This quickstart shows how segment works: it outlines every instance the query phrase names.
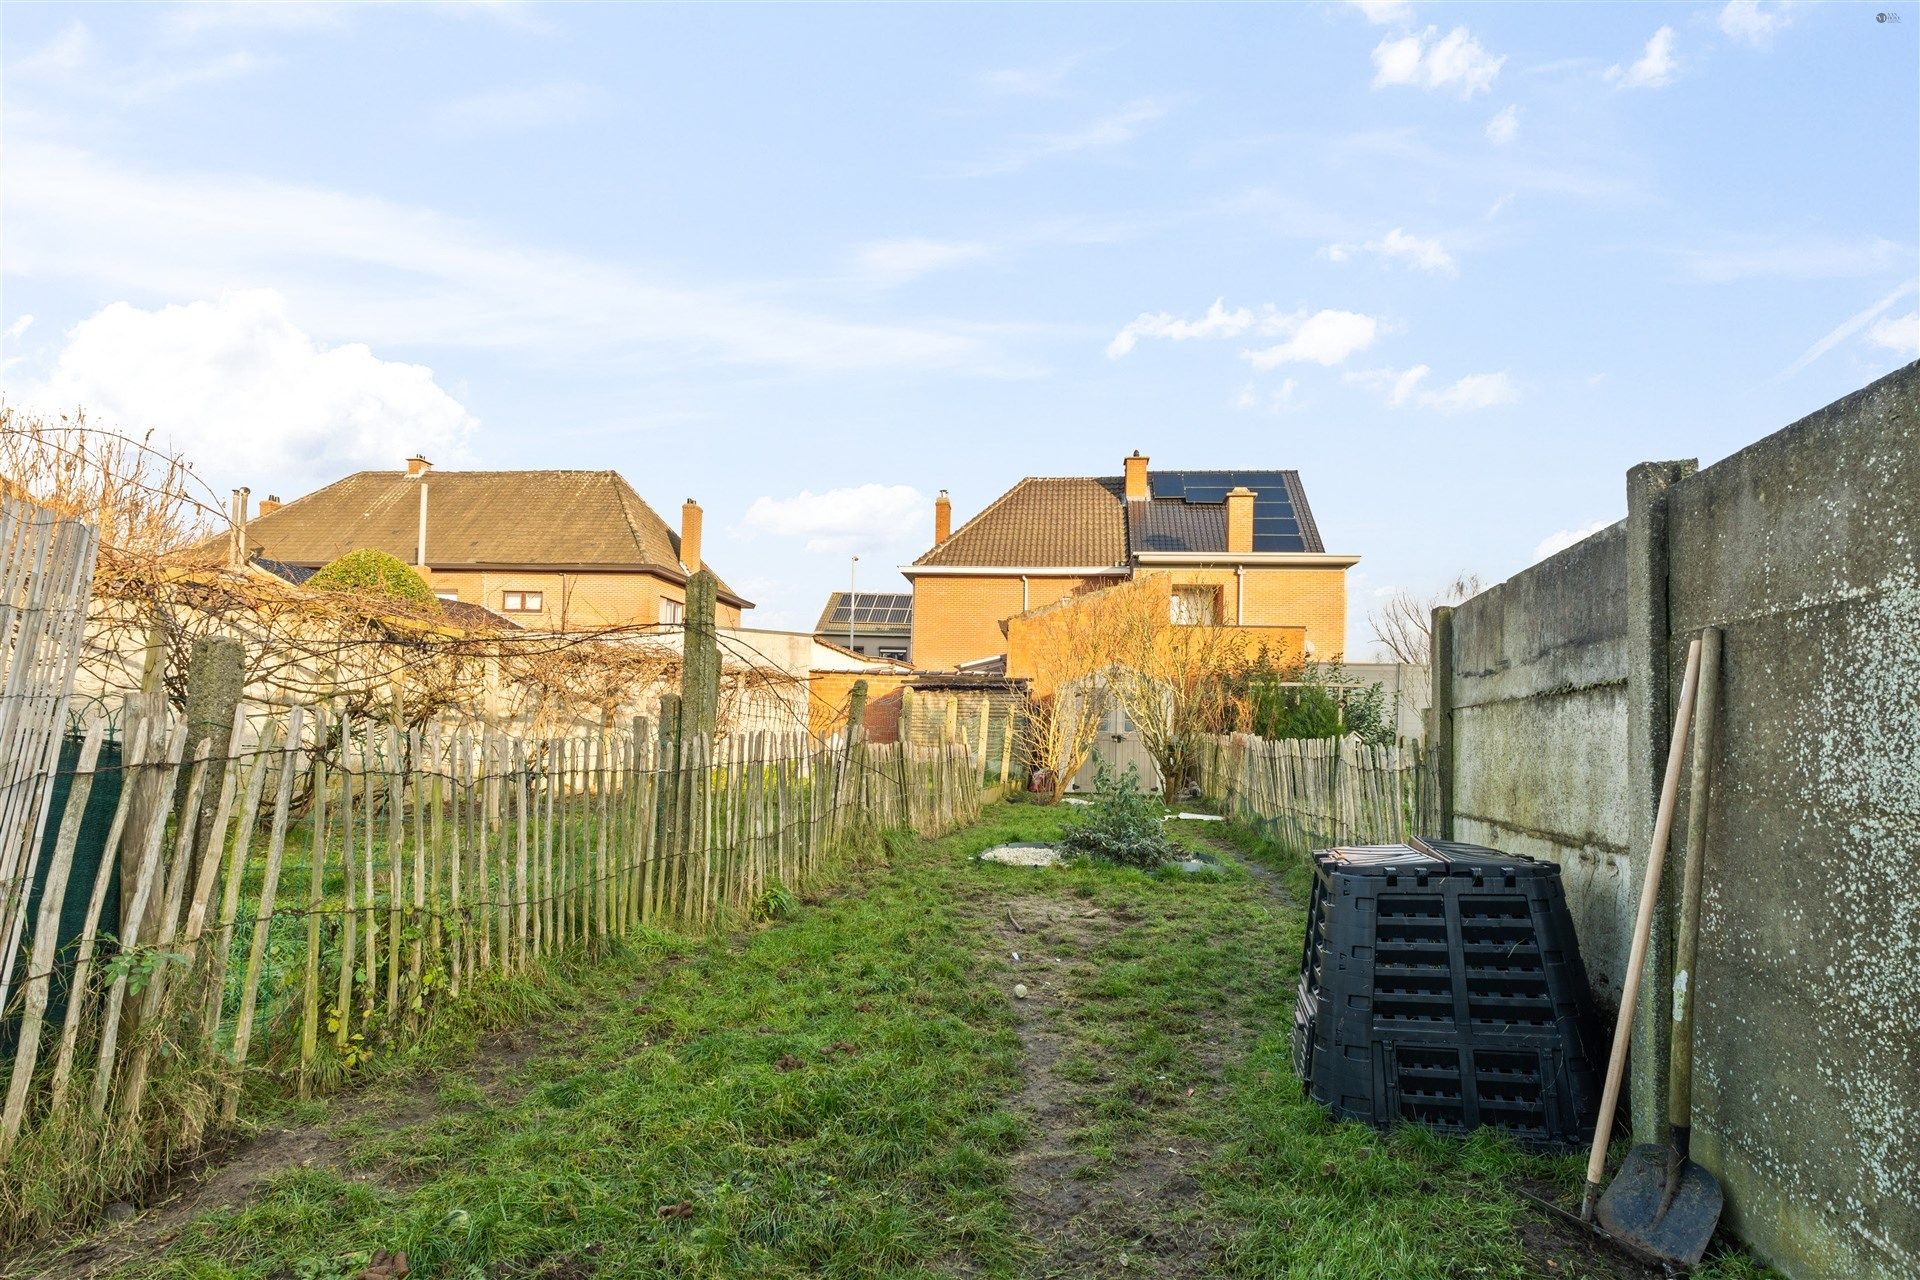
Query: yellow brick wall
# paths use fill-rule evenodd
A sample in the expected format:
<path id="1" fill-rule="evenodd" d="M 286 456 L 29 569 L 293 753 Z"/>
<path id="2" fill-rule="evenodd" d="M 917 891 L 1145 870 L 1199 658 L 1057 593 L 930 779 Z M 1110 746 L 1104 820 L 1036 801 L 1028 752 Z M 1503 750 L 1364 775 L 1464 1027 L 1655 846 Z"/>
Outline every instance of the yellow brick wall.
<path id="1" fill-rule="evenodd" d="M 864 679 L 868 686 L 869 706 L 901 687 L 907 678 L 906 674 L 816 671 L 811 674 L 809 682 L 809 729 L 816 738 L 844 732 L 849 701 L 853 686 Z"/>
<path id="2" fill-rule="evenodd" d="M 922 670 L 952 669 L 961 663 L 1006 653 L 1008 645 L 1000 623 L 1027 608 L 1036 608 L 1059 601 L 1089 581 L 1081 578 L 1029 577 L 1027 601 L 1023 607 L 1021 579 L 1017 576 L 927 576 L 914 579 L 914 604 L 911 661 Z"/>
<path id="3" fill-rule="evenodd" d="M 587 628 L 658 623 L 662 597 L 685 603 L 684 587 L 648 573 L 603 573 L 579 574 L 454 570 L 441 569 L 425 574 L 435 592 L 455 592 L 462 602 L 483 605 L 521 625 L 532 629 Z M 505 611 L 502 600 L 506 591 L 540 591 L 543 608 L 537 613 Z M 718 625 L 738 627 L 742 610 L 723 601 L 716 608 Z"/>
<path id="4" fill-rule="evenodd" d="M 1347 617 L 1346 574 L 1345 569 L 1275 568 L 1248 569 L 1245 576 L 1246 602 L 1245 621 L 1248 625 L 1303 626 L 1315 660 L 1328 661 L 1343 658 L 1347 651 L 1346 621 Z"/>

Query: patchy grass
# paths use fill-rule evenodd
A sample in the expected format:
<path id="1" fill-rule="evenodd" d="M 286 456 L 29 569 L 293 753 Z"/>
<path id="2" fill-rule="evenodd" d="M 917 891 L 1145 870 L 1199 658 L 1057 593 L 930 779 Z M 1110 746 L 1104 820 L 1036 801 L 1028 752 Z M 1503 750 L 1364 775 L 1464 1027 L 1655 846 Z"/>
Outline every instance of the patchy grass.
<path id="1" fill-rule="evenodd" d="M 325 1129 L 326 1139 L 225 1205 L 207 1201 L 128 1254 L 106 1242 L 88 1264 L 139 1277 L 357 1276 L 374 1250 L 404 1250 L 419 1276 L 1099 1276 L 1450 1277 L 1631 1276 L 1522 1208 L 1520 1185 L 1575 1186 L 1577 1160 L 1534 1157 L 1487 1133 L 1466 1141 L 1332 1124 L 1304 1098 L 1288 1066 L 1287 1038 L 1303 927 L 1303 868 L 1222 824 L 1169 823 L 1176 840 L 1223 862 L 1216 876 L 1083 865 L 1042 871 L 977 863 L 971 855 L 1003 841 L 1052 839 L 1066 814 L 1054 807 L 999 803 L 973 828 L 937 843 L 890 840 L 891 862 L 836 898 L 780 905 L 782 919 L 728 942 L 648 937 L 501 1004 L 535 1025 L 503 1047 L 496 1016 L 446 1030 L 433 1050 L 394 1064 L 363 1102 L 290 1106 L 277 1122 Z M 1742 1280 L 1766 1274 L 1740 1255 L 1714 1259 L 1705 1275 Z"/>

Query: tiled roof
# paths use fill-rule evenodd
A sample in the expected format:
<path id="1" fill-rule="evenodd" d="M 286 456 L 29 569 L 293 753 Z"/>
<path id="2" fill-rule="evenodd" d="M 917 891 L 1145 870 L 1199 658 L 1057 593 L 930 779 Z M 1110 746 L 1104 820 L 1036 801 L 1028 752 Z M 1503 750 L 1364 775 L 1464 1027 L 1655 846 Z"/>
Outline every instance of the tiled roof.
<path id="1" fill-rule="evenodd" d="M 523 471 L 430 471 L 417 480 L 397 471 L 361 471 L 249 521 L 247 541 L 267 559 L 292 567 L 319 567 L 352 550 L 371 546 L 412 563 L 418 527 L 420 485 L 427 487 L 427 563 L 449 569 L 488 566 L 585 570 L 656 570 L 676 580 L 682 575 L 678 535 L 616 471 L 527 470 Z M 722 582 L 721 595 L 745 604 Z"/>
<path id="2" fill-rule="evenodd" d="M 1125 563 L 1128 554 L 1123 481 L 1118 477 L 1028 478 L 1024 479 L 953 533 L 945 543 L 931 550 L 914 562 L 919 565 L 1108 567 Z"/>
<path id="3" fill-rule="evenodd" d="M 1122 477 L 1025 478 L 952 534 L 947 542 L 921 556 L 914 564 L 931 566 L 1034 567 L 1085 567 L 1117 565 L 1142 552 L 1220 552 L 1226 548 L 1225 490 L 1243 484 L 1256 491 L 1255 551 L 1325 551 L 1296 471 L 1150 471 L 1150 501 L 1126 503 Z"/>
<path id="4" fill-rule="evenodd" d="M 1154 499 L 1146 502 L 1127 504 L 1129 543 L 1132 552 L 1177 552 L 1220 549 L 1226 546 L 1225 504 L 1197 504 L 1178 499 Z"/>
<path id="5" fill-rule="evenodd" d="M 832 633 L 845 634 L 850 623 L 857 632 L 881 635 L 908 635 L 911 627 L 912 599 L 911 593 L 836 592 L 831 593 L 815 628 L 816 635 Z"/>

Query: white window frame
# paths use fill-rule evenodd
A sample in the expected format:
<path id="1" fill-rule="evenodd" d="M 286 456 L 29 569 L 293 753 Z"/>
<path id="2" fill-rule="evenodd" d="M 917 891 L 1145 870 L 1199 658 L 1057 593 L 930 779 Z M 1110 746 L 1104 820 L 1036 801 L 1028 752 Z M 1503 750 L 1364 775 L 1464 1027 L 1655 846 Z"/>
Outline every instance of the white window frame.
<path id="1" fill-rule="evenodd" d="M 544 593 L 540 590 L 515 589 L 502 591 L 502 611 L 512 613 L 539 613 L 544 611 Z"/>
<path id="2" fill-rule="evenodd" d="M 1218 626 L 1221 610 L 1221 591 L 1217 586 L 1202 584 L 1174 585 L 1170 597 L 1170 620 L 1174 625 L 1191 626 Z M 1197 600 L 1204 600 L 1204 608 L 1197 610 L 1193 607 Z"/>
<path id="3" fill-rule="evenodd" d="M 668 597 L 660 597 L 659 620 L 662 624 L 671 625 L 683 624 L 685 619 L 685 602 Z"/>

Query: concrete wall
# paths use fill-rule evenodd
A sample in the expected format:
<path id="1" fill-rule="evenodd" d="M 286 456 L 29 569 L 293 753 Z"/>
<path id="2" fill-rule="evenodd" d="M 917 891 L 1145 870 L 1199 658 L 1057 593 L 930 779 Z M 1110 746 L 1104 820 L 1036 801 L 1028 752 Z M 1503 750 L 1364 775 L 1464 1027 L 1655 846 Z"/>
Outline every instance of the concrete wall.
<path id="1" fill-rule="evenodd" d="M 1636 889 L 1628 855 L 1631 821 L 1626 800 L 1626 628 L 1619 592 L 1625 569 L 1625 524 L 1617 525 L 1455 608 L 1453 622 L 1454 833 L 1458 838 L 1561 864 L 1588 974 L 1602 997 L 1617 1002 Z"/>
<path id="2" fill-rule="evenodd" d="M 1791 1277 L 1894 1278 L 1920 1273 L 1920 364 L 1914 364 L 1697 474 L 1686 463 L 1642 466 L 1629 475 L 1629 519 L 1456 608 L 1435 651 L 1452 653 L 1434 688 L 1451 750 L 1454 834 L 1562 864 L 1589 968 L 1604 992 L 1617 992 L 1670 713 L 1688 642 L 1708 625 L 1724 629 L 1721 736 L 1710 803 L 1696 1006 L 1695 1154 L 1726 1186 L 1729 1225 Z M 1636 1019 L 1634 1129 L 1643 1141 L 1660 1135 L 1669 957 L 1657 940 Z"/>
<path id="3" fill-rule="evenodd" d="M 1423 665 L 1390 662 L 1344 663 L 1347 679 L 1361 685 L 1380 684 L 1391 712 L 1395 717 L 1397 737 L 1422 741 L 1427 735 L 1427 715 L 1431 701 L 1432 681 L 1430 669 Z"/>

